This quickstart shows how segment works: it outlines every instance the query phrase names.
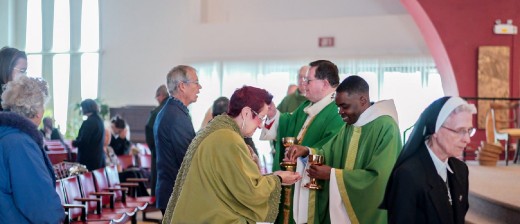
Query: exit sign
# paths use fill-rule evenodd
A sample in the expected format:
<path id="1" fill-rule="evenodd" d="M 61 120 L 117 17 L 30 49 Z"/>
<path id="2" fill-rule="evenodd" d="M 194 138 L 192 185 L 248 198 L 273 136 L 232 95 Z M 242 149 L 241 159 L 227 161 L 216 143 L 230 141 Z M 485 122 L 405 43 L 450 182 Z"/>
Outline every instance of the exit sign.
<path id="1" fill-rule="evenodd" d="M 334 47 L 334 37 L 319 37 L 319 42 L 318 40 L 319 47 Z"/>

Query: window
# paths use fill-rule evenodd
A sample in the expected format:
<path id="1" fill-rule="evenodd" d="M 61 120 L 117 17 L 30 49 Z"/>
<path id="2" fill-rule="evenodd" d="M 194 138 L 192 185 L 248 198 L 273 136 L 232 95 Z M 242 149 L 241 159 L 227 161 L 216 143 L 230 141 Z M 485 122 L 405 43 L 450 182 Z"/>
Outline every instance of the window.
<path id="1" fill-rule="evenodd" d="M 42 24 L 43 26 L 42 19 L 42 0 L 27 0 L 27 14 L 26 37 L 26 52 L 40 52 L 42 49 Z"/>
<path id="2" fill-rule="evenodd" d="M 37 0 L 27 0 L 27 8 L 21 10 L 27 10 L 26 26 L 22 28 L 25 32 L 25 50 L 28 56 L 28 76 L 43 77 L 49 83 L 51 98 L 47 107 L 53 111 L 56 123 L 62 133 L 66 133 L 68 124 L 78 114 L 70 112 L 71 106 L 87 98 L 97 98 L 98 94 L 99 58 L 99 0 L 80 1 L 60 0 L 41 1 Z M 81 30 L 74 30 L 75 27 L 81 27 Z"/>
<path id="3" fill-rule="evenodd" d="M 56 126 L 60 128 L 60 132 L 65 133 L 67 125 L 67 121 L 69 94 L 69 82 L 70 60 L 70 56 L 67 54 L 56 54 L 53 59 L 53 77 L 52 82 L 53 101 L 54 115 L 56 123 Z"/>

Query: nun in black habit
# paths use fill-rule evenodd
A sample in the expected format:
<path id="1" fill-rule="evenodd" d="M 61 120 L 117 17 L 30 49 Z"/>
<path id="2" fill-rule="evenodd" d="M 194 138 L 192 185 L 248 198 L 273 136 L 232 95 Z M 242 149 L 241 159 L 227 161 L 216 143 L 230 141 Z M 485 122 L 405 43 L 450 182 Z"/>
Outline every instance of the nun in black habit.
<path id="1" fill-rule="evenodd" d="M 411 135 L 404 147 L 394 167 L 388 183 L 381 208 L 388 210 L 388 223 L 463 223 L 469 207 L 468 200 L 468 166 L 456 157 L 460 156 L 463 150 L 470 141 L 470 137 L 474 134 L 472 115 L 476 113 L 476 108 L 459 97 L 442 97 L 428 106 L 421 115 L 415 125 Z"/>

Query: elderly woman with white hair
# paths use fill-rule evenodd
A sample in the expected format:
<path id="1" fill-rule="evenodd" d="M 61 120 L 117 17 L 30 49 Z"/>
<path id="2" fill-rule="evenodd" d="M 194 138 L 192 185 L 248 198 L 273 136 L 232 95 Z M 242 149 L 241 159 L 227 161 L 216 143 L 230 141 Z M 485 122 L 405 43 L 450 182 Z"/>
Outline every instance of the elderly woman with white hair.
<path id="1" fill-rule="evenodd" d="M 47 83 L 41 79 L 22 76 L 6 84 L 2 97 L 2 106 L 5 111 L 0 113 L 0 219 L 0 223 L 61 223 L 65 215 L 60 199 L 55 190 L 55 175 L 51 164 L 43 148 L 43 138 L 37 128 L 43 118 L 44 105 L 48 96 Z"/>
<path id="2" fill-rule="evenodd" d="M 468 168 L 466 164 L 457 158 L 461 156 L 464 149 L 475 132 L 473 125 L 472 115 L 476 113 L 476 109 L 474 105 L 468 103 L 460 97 L 442 97 L 428 106 L 415 124 L 413 132 L 404 147 L 394 167 L 388 183 L 383 203 L 381 207 L 388 210 L 388 223 L 464 223 L 469 206 L 468 201 Z"/>

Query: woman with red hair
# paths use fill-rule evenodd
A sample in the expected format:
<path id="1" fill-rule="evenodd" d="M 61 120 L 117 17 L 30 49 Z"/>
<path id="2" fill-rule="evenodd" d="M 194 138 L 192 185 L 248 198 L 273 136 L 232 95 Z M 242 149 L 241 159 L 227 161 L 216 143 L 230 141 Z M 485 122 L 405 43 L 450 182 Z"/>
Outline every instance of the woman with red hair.
<path id="1" fill-rule="evenodd" d="M 199 132 L 190 145 L 178 174 L 175 186 L 166 211 L 163 223 L 239 223 L 274 222 L 278 212 L 282 184 L 291 185 L 301 178 L 299 174 L 287 171 L 278 171 L 270 175 L 263 176 L 258 169 L 243 138 L 245 136 L 251 136 L 256 129 L 260 128 L 267 113 L 268 104 L 272 99 L 272 95 L 265 90 L 248 86 L 244 86 L 234 92 L 231 98 L 227 114 L 215 117 L 206 128 Z"/>

